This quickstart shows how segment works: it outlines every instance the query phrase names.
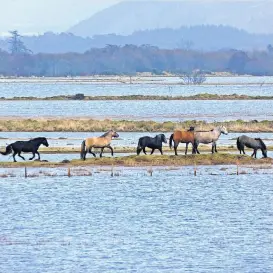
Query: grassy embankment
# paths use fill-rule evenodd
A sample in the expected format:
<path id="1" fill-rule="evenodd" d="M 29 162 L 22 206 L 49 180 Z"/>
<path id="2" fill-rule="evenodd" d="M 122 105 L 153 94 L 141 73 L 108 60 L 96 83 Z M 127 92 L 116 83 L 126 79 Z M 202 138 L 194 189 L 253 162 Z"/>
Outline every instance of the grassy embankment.
<path id="1" fill-rule="evenodd" d="M 63 95 L 48 97 L 41 98 L 35 97 L 19 97 L 7 98 L 1 97 L 0 100 L 10 101 L 14 101 L 18 100 L 27 101 L 32 100 L 30 101 L 53 100 L 84 100 L 89 101 L 94 100 L 92 101 L 99 100 L 273 100 L 273 96 L 253 96 L 233 94 L 229 95 L 223 95 L 213 94 L 203 93 L 205 94 L 200 94 L 189 96 L 166 96 L 146 95 L 148 96 L 143 95 L 139 95 L 117 96 L 85 96 L 84 94 L 68 95 Z"/>
<path id="2" fill-rule="evenodd" d="M 269 166 L 273 163 L 271 158 L 263 159 L 254 159 L 248 156 L 244 156 L 220 153 L 212 155 L 210 154 L 195 155 L 181 156 L 166 156 L 168 155 L 160 156 L 155 155 L 153 156 L 130 156 L 115 158 L 103 157 L 105 158 L 92 158 L 85 161 L 79 160 L 73 160 L 67 163 L 55 162 L 19 162 L 15 163 L 11 162 L 1 162 L 0 165 L 1 168 L 28 167 L 54 167 L 65 166 L 69 167 L 86 166 L 115 166 L 136 167 L 159 166 L 177 166 L 210 165 L 255 165 L 265 165 Z"/>
<path id="3" fill-rule="evenodd" d="M 116 130 L 118 132 L 170 132 L 176 129 L 187 129 L 191 126 L 195 126 L 197 130 L 209 130 L 216 126 L 224 125 L 228 128 L 229 132 L 273 132 L 273 121 L 242 121 L 242 120 L 223 122 L 217 122 L 209 123 L 202 121 L 186 121 L 177 123 L 173 122 L 158 122 L 150 121 L 108 120 L 78 119 L 48 119 L 44 118 L 32 119 L 23 119 L 0 119 L 0 132 L 75 132 L 103 132 L 112 129 Z"/>

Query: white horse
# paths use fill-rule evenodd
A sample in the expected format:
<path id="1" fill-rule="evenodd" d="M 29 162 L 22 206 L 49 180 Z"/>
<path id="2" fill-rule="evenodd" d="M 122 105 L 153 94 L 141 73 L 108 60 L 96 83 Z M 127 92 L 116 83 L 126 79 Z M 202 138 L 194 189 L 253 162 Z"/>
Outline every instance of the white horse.
<path id="1" fill-rule="evenodd" d="M 198 146 L 200 143 L 207 144 L 212 143 L 212 153 L 216 152 L 217 154 L 216 142 L 219 138 L 222 133 L 226 135 L 228 134 L 228 132 L 225 126 L 218 126 L 220 127 L 215 127 L 213 130 L 209 131 L 196 131 L 194 132 L 195 142 L 195 148 L 197 153 L 200 154 L 200 153 L 198 150 Z"/>

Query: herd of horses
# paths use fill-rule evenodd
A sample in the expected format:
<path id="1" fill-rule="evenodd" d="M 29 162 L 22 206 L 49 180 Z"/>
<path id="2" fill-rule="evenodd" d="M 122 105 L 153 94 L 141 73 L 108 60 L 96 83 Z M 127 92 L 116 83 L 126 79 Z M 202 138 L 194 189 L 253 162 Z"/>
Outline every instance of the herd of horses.
<path id="1" fill-rule="evenodd" d="M 217 153 L 217 149 L 216 142 L 222 134 L 229 134 L 225 126 L 219 126 L 209 131 L 196 131 L 194 127 L 190 127 L 189 130 L 175 130 L 173 134 L 170 136 L 169 143 L 170 148 L 174 147 L 175 155 L 178 155 L 177 150 L 180 143 L 186 143 L 185 155 L 188 151 L 188 146 L 191 142 L 192 148 L 192 154 L 200 154 L 198 148 L 199 144 L 212 144 L 212 153 Z M 0 154 L 5 155 L 12 154 L 14 162 L 16 162 L 15 156 L 17 155 L 24 160 L 26 159 L 20 153 L 32 153 L 32 157 L 28 160 L 33 160 L 37 154 L 40 161 L 40 155 L 38 150 L 41 145 L 48 147 L 49 145 L 47 140 L 44 136 L 27 141 L 17 141 L 7 146 L 5 152 L 0 152 Z M 111 130 L 99 137 L 86 138 L 82 143 L 80 155 L 82 160 L 86 160 L 87 153 L 91 153 L 96 158 L 96 154 L 91 149 L 101 149 L 100 156 L 101 158 L 105 148 L 109 148 L 113 157 L 114 152 L 111 146 L 111 142 L 113 138 L 118 138 L 119 134 L 116 131 Z M 142 152 L 147 155 L 146 148 L 151 148 L 151 154 L 158 149 L 163 156 L 163 143 L 167 143 L 167 139 L 164 134 L 160 134 L 154 137 L 147 136 L 139 138 L 137 149 L 136 151 L 138 156 Z M 267 158 L 267 148 L 263 141 L 259 138 L 253 138 L 243 135 L 237 138 L 237 148 L 241 153 L 245 154 L 245 147 L 251 148 L 254 150 L 251 156 L 257 158 L 257 151 L 261 149 L 263 156 Z"/>

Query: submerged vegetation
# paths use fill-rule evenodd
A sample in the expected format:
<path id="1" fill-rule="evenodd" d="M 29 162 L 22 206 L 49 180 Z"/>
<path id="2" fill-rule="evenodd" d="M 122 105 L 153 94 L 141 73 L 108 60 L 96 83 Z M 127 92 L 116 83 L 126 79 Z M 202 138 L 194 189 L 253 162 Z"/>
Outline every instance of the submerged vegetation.
<path id="1" fill-rule="evenodd" d="M 85 96 L 84 94 L 66 95 L 60 95 L 56 96 L 39 98 L 40 97 L 19 97 L 7 98 L 1 97 L 0 100 L 14 101 L 19 100 L 31 100 L 35 101 L 48 100 L 84 100 L 88 101 L 103 100 L 157 100 L 273 100 L 273 96 L 258 96 L 240 95 L 236 94 L 226 95 L 211 94 L 207 93 L 198 94 L 189 96 L 167 96 L 145 95 L 138 95 L 116 96 Z"/>
<path id="2" fill-rule="evenodd" d="M 170 132 L 176 129 L 187 129 L 191 126 L 193 126 L 198 130 L 209 130 L 216 126 L 223 125 L 227 127 L 230 132 L 273 132 L 273 121 L 263 120 L 265 121 L 259 121 L 255 120 L 251 121 L 236 120 L 238 121 L 217 122 L 207 123 L 209 122 L 192 120 L 177 123 L 169 121 L 167 122 L 143 121 L 117 120 L 111 120 L 107 119 L 105 120 L 83 119 L 54 119 L 40 118 L 38 119 L 0 119 L 0 131 L 5 132 L 102 132 L 110 130 L 108 129 L 113 129 L 118 132 Z"/>

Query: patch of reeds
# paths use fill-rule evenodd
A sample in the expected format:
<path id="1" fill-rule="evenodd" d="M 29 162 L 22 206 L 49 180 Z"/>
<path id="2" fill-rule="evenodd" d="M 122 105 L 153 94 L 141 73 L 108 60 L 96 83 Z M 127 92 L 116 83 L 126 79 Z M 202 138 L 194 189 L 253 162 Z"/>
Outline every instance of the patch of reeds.
<path id="1" fill-rule="evenodd" d="M 145 121 L 115 120 L 105 119 L 105 120 L 83 119 L 52 119 L 41 118 L 37 119 L 0 119 L 0 131 L 9 132 L 97 132 L 108 131 L 109 129 L 113 129 L 119 132 L 170 132 L 176 129 L 187 129 L 191 126 L 194 126 L 198 130 L 209 130 L 216 126 L 225 125 L 230 132 L 273 132 L 273 121 L 266 120 L 262 121 L 252 120 L 254 121 L 245 121 L 241 120 L 222 122 L 214 122 L 210 123 L 203 121 L 190 120 L 176 123 L 169 121 L 165 122 Z"/>

